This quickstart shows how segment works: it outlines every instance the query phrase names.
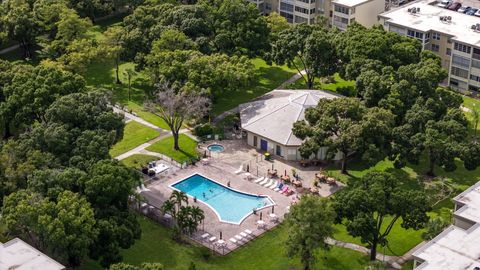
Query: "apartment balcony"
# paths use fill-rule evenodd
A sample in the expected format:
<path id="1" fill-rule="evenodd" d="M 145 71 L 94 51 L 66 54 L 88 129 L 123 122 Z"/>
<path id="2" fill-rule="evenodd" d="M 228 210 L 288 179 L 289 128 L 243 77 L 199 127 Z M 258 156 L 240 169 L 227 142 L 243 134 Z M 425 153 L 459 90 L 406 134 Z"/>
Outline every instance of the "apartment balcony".
<path id="1" fill-rule="evenodd" d="M 346 29 L 348 25 L 347 23 L 337 22 L 339 21 L 333 21 L 333 26 L 334 26 L 340 29 L 341 30 L 346 30 Z"/>

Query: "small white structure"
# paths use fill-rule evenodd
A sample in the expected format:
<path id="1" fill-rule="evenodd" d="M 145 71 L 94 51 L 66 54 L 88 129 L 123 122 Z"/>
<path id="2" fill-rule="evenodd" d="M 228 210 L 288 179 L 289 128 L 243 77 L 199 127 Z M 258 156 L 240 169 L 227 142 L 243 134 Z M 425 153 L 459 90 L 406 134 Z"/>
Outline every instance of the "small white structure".
<path id="1" fill-rule="evenodd" d="M 0 270 L 60 270 L 65 269 L 65 267 L 20 239 L 16 238 L 12 240 L 5 243 L 4 244 L 0 243 Z"/>
<path id="2" fill-rule="evenodd" d="M 292 129 L 295 122 L 304 119 L 304 115 L 306 108 L 315 107 L 322 98 L 332 99 L 340 96 L 329 92 L 317 90 L 274 90 L 251 102 L 240 105 L 241 128 L 247 132 L 247 143 L 252 146 L 258 149 L 263 150 L 287 160 L 302 160 L 297 150 L 302 143 L 302 140 L 293 135 Z M 317 157 L 324 160 L 327 149 L 324 147 L 319 150 Z"/>
<path id="3" fill-rule="evenodd" d="M 465 270 L 463 269 L 473 270 L 480 266 L 480 182 L 471 187 L 454 198 L 455 208 L 453 225 L 450 226 L 441 233 L 418 250 L 413 253 L 414 263 L 414 269 L 429 270 L 445 269 L 452 270 Z"/>

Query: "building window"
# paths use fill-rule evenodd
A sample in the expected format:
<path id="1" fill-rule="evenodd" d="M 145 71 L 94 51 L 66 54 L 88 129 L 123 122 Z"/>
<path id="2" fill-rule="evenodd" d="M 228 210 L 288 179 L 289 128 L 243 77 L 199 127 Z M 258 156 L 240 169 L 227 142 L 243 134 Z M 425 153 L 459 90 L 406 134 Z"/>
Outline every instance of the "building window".
<path id="1" fill-rule="evenodd" d="M 449 55 L 451 55 L 451 48 L 447 48 L 446 50 L 446 54 Z"/>
<path id="2" fill-rule="evenodd" d="M 265 3 L 265 9 L 267 10 L 271 10 L 272 7 L 271 4 L 267 3 Z"/>
<path id="3" fill-rule="evenodd" d="M 311 9 L 310 10 L 310 14 L 315 14 L 315 8 Z"/>
<path id="4" fill-rule="evenodd" d="M 432 32 L 432 39 L 436 40 L 440 40 L 440 35 L 441 37 L 440 33 L 436 32 Z"/>
<path id="5" fill-rule="evenodd" d="M 457 88 L 459 84 L 458 80 L 454 79 L 451 79 L 450 81 L 450 85 L 455 86 L 457 86 Z"/>
<path id="6" fill-rule="evenodd" d="M 334 20 L 335 22 L 339 22 L 344 24 L 348 24 L 348 19 L 346 18 L 341 17 L 337 16 L 334 16 Z"/>
<path id="7" fill-rule="evenodd" d="M 435 52 L 439 52 L 439 45 L 435 44 L 432 44 L 431 46 L 431 50 Z"/>
<path id="8" fill-rule="evenodd" d="M 470 75 L 470 79 L 475 81 L 480 82 L 480 76 Z"/>
<path id="9" fill-rule="evenodd" d="M 350 15 L 351 14 L 355 14 L 355 7 L 353 7 L 350 9 L 351 11 Z"/>
<path id="10" fill-rule="evenodd" d="M 282 2 L 280 4 L 280 10 L 282 11 L 293 12 L 294 8 L 294 6 L 290 4 Z"/>
<path id="11" fill-rule="evenodd" d="M 306 14 L 309 14 L 309 10 L 301 7 L 295 6 L 295 11 Z"/>
<path id="12" fill-rule="evenodd" d="M 460 68 L 452 66 L 451 69 L 451 74 L 459 77 L 467 79 L 468 77 L 468 72 L 469 74 L 468 70 L 467 70 Z"/>
<path id="13" fill-rule="evenodd" d="M 349 14 L 349 8 L 341 6 L 335 5 L 334 9 L 336 13 L 337 12 L 345 14 Z"/>
<path id="14" fill-rule="evenodd" d="M 308 18 L 306 18 L 296 15 L 295 18 L 295 23 L 308 23 Z"/>
<path id="15" fill-rule="evenodd" d="M 454 43 L 454 48 L 455 50 L 463 52 L 469 54 L 471 53 L 471 48 L 472 47 L 468 46 L 462 44 L 456 43 Z"/>
<path id="16" fill-rule="evenodd" d="M 282 154 L 282 150 L 281 146 L 277 145 L 276 146 L 276 155 L 280 156 L 284 156 Z"/>
<path id="17" fill-rule="evenodd" d="M 468 69 L 470 66 L 470 59 L 456 55 L 455 53 L 452 57 L 452 63 L 453 65 L 461 67 L 466 68 Z"/>
<path id="18" fill-rule="evenodd" d="M 253 136 L 253 146 L 256 147 L 257 147 L 258 141 L 257 143 L 258 139 L 257 136 Z"/>
<path id="19" fill-rule="evenodd" d="M 473 53 L 472 58 L 479 60 L 480 60 L 480 49 L 474 48 L 473 49 Z"/>
<path id="20" fill-rule="evenodd" d="M 480 61 L 478 60 L 472 59 L 471 66 L 476 68 L 480 69 Z"/>
<path id="21" fill-rule="evenodd" d="M 421 32 L 417 32 L 412 30 L 407 30 L 407 36 L 414 38 L 416 38 L 420 40 L 421 41 L 423 41 L 423 36 L 425 35 Z"/>
<path id="22" fill-rule="evenodd" d="M 288 13 L 281 11 L 280 10 L 280 15 L 286 18 L 287 20 L 288 21 L 286 22 L 293 23 L 293 16 L 294 18 L 293 14 Z"/>

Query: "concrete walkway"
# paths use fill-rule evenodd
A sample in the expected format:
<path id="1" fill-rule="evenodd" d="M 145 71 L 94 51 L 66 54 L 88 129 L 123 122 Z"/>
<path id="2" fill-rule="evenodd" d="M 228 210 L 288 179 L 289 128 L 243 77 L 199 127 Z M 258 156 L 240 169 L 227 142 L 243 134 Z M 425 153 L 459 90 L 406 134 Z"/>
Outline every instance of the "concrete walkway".
<path id="1" fill-rule="evenodd" d="M 112 108 L 115 113 L 122 114 L 125 116 L 126 120 L 127 121 L 132 120 L 137 122 L 143 125 L 151 128 L 161 132 L 165 130 L 161 128 L 139 117 L 130 113 L 115 107 L 112 107 Z"/>
<path id="2" fill-rule="evenodd" d="M 285 81 L 275 89 L 283 89 L 290 84 L 291 84 L 295 82 L 299 79 L 303 77 L 302 76 L 306 74 L 306 70 L 302 70 L 301 72 L 294 75 Z"/>

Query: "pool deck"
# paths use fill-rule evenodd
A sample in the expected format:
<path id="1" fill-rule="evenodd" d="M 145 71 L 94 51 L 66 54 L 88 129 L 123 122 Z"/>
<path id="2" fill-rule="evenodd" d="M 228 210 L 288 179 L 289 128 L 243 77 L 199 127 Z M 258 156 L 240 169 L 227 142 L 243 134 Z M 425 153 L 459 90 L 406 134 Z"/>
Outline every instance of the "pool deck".
<path id="1" fill-rule="evenodd" d="M 272 212 L 272 206 L 259 211 L 256 215 L 252 214 L 245 218 L 240 225 L 220 222 L 217 216 L 212 209 L 200 201 L 194 202 L 192 198 L 189 198 L 189 204 L 200 207 L 205 212 L 205 217 L 204 224 L 199 225 L 199 231 L 191 237 L 203 245 L 204 245 L 222 254 L 228 253 L 245 244 L 267 230 L 272 228 L 282 221 L 288 207 L 296 197 L 296 194 L 289 196 L 284 195 L 254 183 L 245 179 L 244 173 L 236 175 L 233 172 L 239 169 L 224 163 L 211 163 L 207 165 L 198 164 L 184 169 L 175 171 L 164 177 L 160 177 L 160 180 L 154 181 L 147 185 L 147 190 L 141 193 L 146 199 L 149 204 L 155 207 L 160 208 L 164 201 L 168 199 L 173 190 L 170 185 L 187 177 L 197 173 L 216 181 L 226 186 L 229 181 L 232 188 L 246 193 L 268 195 L 275 203 L 274 212 L 279 218 L 279 222 L 273 222 L 268 215 Z M 251 230 L 254 236 L 244 238 L 236 244 L 229 241 L 229 240 L 247 229 Z M 220 237 L 220 231 L 226 243 L 225 247 L 220 248 L 215 244 Z M 200 236 L 206 233 L 217 238 L 214 242 L 209 242 L 207 239 L 203 240 Z M 260 218 L 260 213 L 262 213 L 262 219 L 267 227 L 264 229 L 258 227 L 257 222 Z"/>

